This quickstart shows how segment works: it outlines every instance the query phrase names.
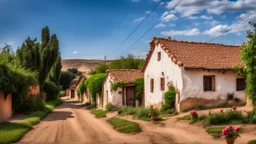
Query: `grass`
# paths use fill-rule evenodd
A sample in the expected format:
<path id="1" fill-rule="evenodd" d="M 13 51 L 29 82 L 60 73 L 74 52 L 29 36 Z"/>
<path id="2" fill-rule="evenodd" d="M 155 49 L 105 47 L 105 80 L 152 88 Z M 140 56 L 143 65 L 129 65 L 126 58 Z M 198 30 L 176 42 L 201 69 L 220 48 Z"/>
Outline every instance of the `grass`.
<path id="1" fill-rule="evenodd" d="M 108 119 L 107 121 L 112 125 L 114 129 L 122 133 L 134 133 L 141 132 L 141 129 L 137 123 L 122 119 L 118 118 L 113 118 L 115 117 Z"/>
<path id="2" fill-rule="evenodd" d="M 139 120 L 148 121 L 152 121 L 151 117 L 143 117 L 138 119 L 141 119 Z M 158 117 L 155 121 L 163 121 L 163 118 L 162 117 Z"/>
<path id="3" fill-rule="evenodd" d="M 4 144 L 13 143 L 17 142 L 23 135 L 31 129 L 32 129 L 32 126 L 40 122 L 41 118 L 42 119 L 57 106 L 62 102 L 59 100 L 55 100 L 53 101 L 49 101 L 45 103 L 45 107 L 43 111 L 39 111 L 33 112 L 29 115 L 25 116 L 21 121 L 13 123 L 9 122 L 0 123 L 0 144 Z"/>
<path id="4" fill-rule="evenodd" d="M 177 120 L 191 120 L 191 115 L 187 114 L 189 115 L 186 115 L 182 117 L 178 117 Z"/>
<path id="5" fill-rule="evenodd" d="M 247 143 L 249 144 L 256 144 L 256 140 L 252 140 Z"/>
<path id="6" fill-rule="evenodd" d="M 91 112 L 94 116 L 95 115 L 96 118 L 101 118 L 106 117 L 107 111 L 105 111 L 98 109 L 92 109 Z"/>
<path id="7" fill-rule="evenodd" d="M 209 127 L 211 128 L 207 128 L 206 131 L 207 133 L 211 135 L 215 138 L 220 138 L 222 135 L 222 130 L 226 127 Z"/>

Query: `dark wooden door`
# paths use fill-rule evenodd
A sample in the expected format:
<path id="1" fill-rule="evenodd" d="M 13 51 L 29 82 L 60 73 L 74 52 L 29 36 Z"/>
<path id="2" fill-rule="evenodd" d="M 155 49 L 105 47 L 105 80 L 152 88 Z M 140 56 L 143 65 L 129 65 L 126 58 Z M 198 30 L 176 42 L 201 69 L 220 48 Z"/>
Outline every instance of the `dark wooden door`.
<path id="1" fill-rule="evenodd" d="M 75 93 L 74 90 L 71 90 L 71 98 L 74 98 L 75 97 Z"/>
<path id="2" fill-rule="evenodd" d="M 135 87 L 133 86 L 128 86 L 130 87 L 126 87 L 126 105 L 129 106 L 135 106 Z"/>

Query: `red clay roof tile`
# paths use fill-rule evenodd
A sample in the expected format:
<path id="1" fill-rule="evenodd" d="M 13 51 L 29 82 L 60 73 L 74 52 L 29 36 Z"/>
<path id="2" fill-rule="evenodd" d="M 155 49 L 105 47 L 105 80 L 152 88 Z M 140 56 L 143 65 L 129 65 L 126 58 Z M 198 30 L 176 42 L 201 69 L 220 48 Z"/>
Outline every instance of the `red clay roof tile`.
<path id="1" fill-rule="evenodd" d="M 144 76 L 143 72 L 139 70 L 131 69 L 111 69 L 107 70 L 107 75 L 110 76 L 111 79 L 115 82 L 120 82 L 133 83 L 136 78 L 143 78 Z"/>

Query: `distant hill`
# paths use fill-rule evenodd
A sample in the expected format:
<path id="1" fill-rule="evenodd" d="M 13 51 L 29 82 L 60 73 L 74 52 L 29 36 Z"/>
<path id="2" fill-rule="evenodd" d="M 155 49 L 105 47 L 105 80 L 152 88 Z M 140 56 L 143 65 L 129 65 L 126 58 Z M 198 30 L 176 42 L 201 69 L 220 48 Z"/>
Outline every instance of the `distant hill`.
<path id="1" fill-rule="evenodd" d="M 82 72 L 86 72 L 86 73 L 90 71 L 90 70 L 95 68 L 97 65 L 102 64 L 105 62 L 104 60 L 96 60 L 80 59 L 62 59 L 62 70 L 64 71 L 68 69 L 69 68 L 76 68 L 80 71 Z M 108 63 L 111 61 L 106 61 Z"/>

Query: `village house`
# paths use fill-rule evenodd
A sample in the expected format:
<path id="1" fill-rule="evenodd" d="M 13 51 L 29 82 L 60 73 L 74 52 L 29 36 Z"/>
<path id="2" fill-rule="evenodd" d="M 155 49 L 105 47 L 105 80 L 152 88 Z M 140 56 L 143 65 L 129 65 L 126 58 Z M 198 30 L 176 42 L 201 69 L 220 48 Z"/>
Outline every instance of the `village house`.
<path id="1" fill-rule="evenodd" d="M 77 94 L 75 96 L 77 97 L 75 97 L 77 100 L 81 100 L 79 101 L 83 103 L 90 102 L 91 102 L 91 99 L 90 94 L 87 88 L 86 88 L 84 92 L 85 93 L 81 93 L 80 98 L 81 99 L 79 99 Z M 91 76 L 84 74 L 82 74 L 78 79 L 76 83 L 76 88 L 75 93 L 77 93 L 78 89 L 80 84 L 85 80 L 89 78 Z"/>
<path id="2" fill-rule="evenodd" d="M 106 75 L 106 77 L 103 86 L 103 107 L 104 109 L 107 104 L 108 103 L 112 103 L 115 107 L 128 106 L 136 106 L 135 89 L 134 80 L 137 78 L 143 78 L 143 74 L 140 70 L 128 69 L 119 69 L 113 70 L 115 69 L 111 70 L 107 70 Z M 140 102 L 140 104 L 143 104 L 144 102 L 144 98 L 142 95 Z M 117 87 L 115 89 L 113 85 L 118 85 L 118 83 L 121 84 Z"/>
<path id="3" fill-rule="evenodd" d="M 197 107 L 209 108 L 224 104 L 231 96 L 231 99 L 240 104 L 246 103 L 246 95 L 244 91 L 245 87 L 245 78 L 236 75 L 233 69 L 236 65 L 241 64 L 240 57 L 240 47 L 236 46 L 210 43 L 194 42 L 180 41 L 162 38 L 153 38 L 150 44 L 150 49 L 142 69 L 144 73 L 145 101 L 145 106 L 147 107 L 151 105 L 160 108 L 164 101 L 164 93 L 168 90 L 168 86 L 172 84 L 177 89 L 176 100 L 176 109 L 178 112 L 188 110 Z"/>
<path id="4" fill-rule="evenodd" d="M 69 92 L 69 98 L 78 100 L 78 98 L 76 90 L 76 84 L 78 80 L 78 78 L 73 79 L 70 83 Z"/>

